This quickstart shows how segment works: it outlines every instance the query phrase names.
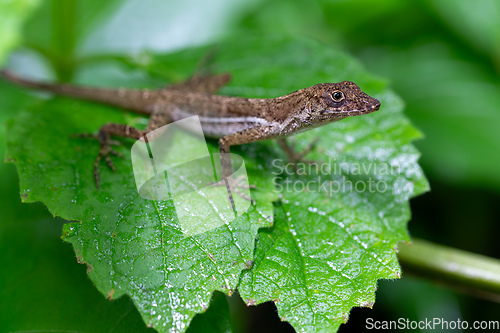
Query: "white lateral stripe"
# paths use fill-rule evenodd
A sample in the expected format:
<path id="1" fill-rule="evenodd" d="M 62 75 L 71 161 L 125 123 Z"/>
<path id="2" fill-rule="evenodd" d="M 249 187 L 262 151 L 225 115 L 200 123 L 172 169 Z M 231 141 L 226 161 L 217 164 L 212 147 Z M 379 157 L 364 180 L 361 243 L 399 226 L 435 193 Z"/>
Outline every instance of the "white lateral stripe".
<path id="1" fill-rule="evenodd" d="M 268 121 L 262 118 L 254 117 L 223 117 L 219 118 L 213 117 L 204 117 L 200 116 L 199 118 L 201 123 L 254 123 L 262 125 L 268 125 L 269 123 Z"/>

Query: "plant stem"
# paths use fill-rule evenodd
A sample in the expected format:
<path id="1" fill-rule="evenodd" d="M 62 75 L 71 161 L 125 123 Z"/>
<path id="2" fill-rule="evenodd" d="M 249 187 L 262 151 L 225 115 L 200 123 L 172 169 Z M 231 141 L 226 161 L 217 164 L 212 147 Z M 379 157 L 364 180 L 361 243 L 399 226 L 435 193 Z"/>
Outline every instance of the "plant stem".
<path id="1" fill-rule="evenodd" d="M 500 302 L 500 260 L 432 243 L 424 240 L 414 239 L 412 244 L 400 243 L 398 256 L 404 272 L 435 280 L 476 296 Z"/>
<path id="2" fill-rule="evenodd" d="M 52 16 L 52 43 L 53 57 L 51 61 L 54 67 L 55 72 L 59 81 L 64 82 L 70 82 L 74 73 L 75 62 L 74 57 L 76 8 L 77 0 L 52 0 L 51 4 Z"/>

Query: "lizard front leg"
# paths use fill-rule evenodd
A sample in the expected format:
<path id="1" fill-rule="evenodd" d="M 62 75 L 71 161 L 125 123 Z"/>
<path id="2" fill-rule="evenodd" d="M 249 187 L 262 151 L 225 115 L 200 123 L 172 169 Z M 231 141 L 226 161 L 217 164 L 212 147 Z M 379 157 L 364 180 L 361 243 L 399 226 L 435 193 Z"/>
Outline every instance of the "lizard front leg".
<path id="1" fill-rule="evenodd" d="M 236 211 L 230 185 L 228 180 L 232 174 L 232 170 L 230 154 L 230 147 L 234 145 L 239 145 L 262 140 L 274 138 L 279 135 L 280 126 L 274 125 L 267 125 L 263 126 L 257 126 L 219 138 L 219 149 L 221 154 L 220 158 L 223 178 L 228 192 L 230 202 L 234 211 Z"/>
<path id="2" fill-rule="evenodd" d="M 269 139 L 277 137 L 279 134 L 279 129 L 277 126 L 269 125 L 263 126 L 257 126 L 241 131 L 228 135 L 224 136 L 219 139 L 219 149 L 221 154 L 222 154 L 221 158 L 222 170 L 223 177 L 228 177 L 232 174 L 231 167 L 231 161 L 228 154 L 230 153 L 230 146 L 239 145 L 257 141 Z M 223 156 L 228 156 L 224 160 Z"/>

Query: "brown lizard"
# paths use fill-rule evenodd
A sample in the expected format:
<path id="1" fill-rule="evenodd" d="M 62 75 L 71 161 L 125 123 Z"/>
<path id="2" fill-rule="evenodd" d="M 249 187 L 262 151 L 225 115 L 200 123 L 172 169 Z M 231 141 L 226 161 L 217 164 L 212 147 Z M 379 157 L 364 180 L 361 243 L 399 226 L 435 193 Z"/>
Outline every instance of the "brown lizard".
<path id="1" fill-rule="evenodd" d="M 23 86 L 59 94 L 103 103 L 131 110 L 143 114 L 150 115 L 150 119 L 145 131 L 123 124 L 109 123 L 101 127 L 97 136 L 100 143 L 100 150 L 94 165 L 94 178 L 99 188 L 99 177 L 98 166 L 103 157 L 111 169 L 115 169 L 108 154 L 120 155 L 111 148 L 111 135 L 139 139 L 149 132 L 167 124 L 198 114 L 205 137 L 219 138 L 220 153 L 229 153 L 231 145 L 239 145 L 261 140 L 277 138 L 291 160 L 296 161 L 298 157 L 286 144 L 284 137 L 350 117 L 370 113 L 379 109 L 380 102 L 364 93 L 355 83 L 348 81 L 318 84 L 280 97 L 263 99 L 215 95 L 216 91 L 230 80 L 230 76 L 226 74 L 209 76 L 196 76 L 185 82 L 157 90 L 109 89 L 39 82 L 26 79 L 4 70 L 2 75 L 11 81 Z M 224 179 L 231 174 L 230 160 L 221 159 Z"/>

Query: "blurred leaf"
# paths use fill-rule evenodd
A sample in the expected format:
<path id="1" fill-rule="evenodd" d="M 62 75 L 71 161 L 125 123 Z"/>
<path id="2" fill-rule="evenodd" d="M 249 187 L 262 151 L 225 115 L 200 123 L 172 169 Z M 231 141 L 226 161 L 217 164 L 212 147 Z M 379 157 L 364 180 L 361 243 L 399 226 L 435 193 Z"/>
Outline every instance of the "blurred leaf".
<path id="1" fill-rule="evenodd" d="M 59 81 L 67 82 L 72 80 L 76 68 L 82 57 L 80 49 L 85 37 L 92 31 L 99 28 L 99 21 L 104 18 L 109 19 L 108 15 L 124 0 L 114 0 L 105 2 L 90 0 L 54 0 L 43 2 L 40 8 L 26 26 L 24 33 L 25 37 L 25 41 L 24 45 L 37 52 L 39 56 L 43 56 L 43 60 L 49 62 L 56 76 Z"/>
<path id="2" fill-rule="evenodd" d="M 38 218 L 38 214 L 31 215 L 32 211 L 20 203 L 18 186 L 18 179 L 12 166 L 4 163 L 6 134 L 5 132 L 7 119 L 12 117 L 22 108 L 38 100 L 33 96 L 29 96 L 18 87 L 13 86 L 0 79 L 0 156 L 2 159 L 2 163 L 0 163 L 0 181 L 3 190 L 0 193 L 0 204 L 6 209 L 2 209 L 2 221 L 18 221 L 20 222 L 29 221 L 34 218 Z M 24 214 L 19 214 L 20 210 Z"/>
<path id="3" fill-rule="evenodd" d="M 398 20 L 394 14 L 409 6 L 407 2 L 396 0 L 375 1 L 371 0 L 346 0 L 342 1 L 322 0 L 316 2 L 321 6 L 325 20 L 329 25 L 344 32 L 355 30 L 361 27 L 365 29 L 366 33 L 375 35 L 379 33 L 377 28 L 372 31 L 366 31 L 366 23 L 374 20 L 378 20 L 382 17 L 392 16 L 393 19 Z M 388 29 L 385 27 L 379 27 L 382 29 Z M 392 22 L 385 23 L 392 25 Z M 411 19 L 407 17 L 406 20 Z"/>
<path id="4" fill-rule="evenodd" d="M 322 138 L 312 158 L 324 161 L 329 157 L 347 165 L 379 163 L 398 168 L 396 174 L 372 173 L 355 176 L 343 169 L 341 174 L 325 174 L 325 180 L 335 180 L 347 176 L 350 180 L 387 182 L 387 193 L 345 191 L 329 193 L 284 192 L 284 204 L 277 209 L 277 228 L 261 233 L 254 269 L 246 274 L 241 288 L 243 297 L 260 302 L 277 299 L 280 313 L 300 331 L 313 327 L 318 330 L 336 328 L 345 320 L 352 305 L 372 305 L 377 278 L 398 278 L 399 270 L 394 252 L 397 240 L 408 240 L 405 225 L 409 217 L 407 200 L 428 188 L 416 161 L 418 155 L 409 142 L 420 135 L 401 115 L 401 101 L 384 88 L 384 83 L 371 77 L 354 61 L 343 53 L 313 42 L 270 38 L 263 40 L 240 38 L 219 45 L 209 68 L 215 72 L 232 72 L 234 81 L 222 90 L 226 94 L 259 97 L 277 96 L 319 82 L 354 80 L 366 91 L 377 94 L 384 104 L 383 109 L 375 114 L 345 121 L 302 134 L 297 142 L 302 148 L 314 137 Z M 147 323 L 162 332 L 173 328 L 183 332 L 195 314 L 205 310 L 214 289 L 229 293 L 237 286 L 240 272 L 253 259 L 254 239 L 258 228 L 266 225 L 266 217 L 271 213 L 269 202 L 276 199 L 269 186 L 274 174 L 271 164 L 276 157 L 284 158 L 274 142 L 246 145 L 234 151 L 245 156 L 251 183 L 257 183 L 257 207 L 227 226 L 185 239 L 180 232 L 172 202 L 150 202 L 137 197 L 129 159 L 116 162 L 117 174 L 103 168 L 101 190 L 95 190 L 91 167 L 98 150 L 96 143 L 81 139 L 65 139 L 73 133 L 94 131 L 106 122 L 134 122 L 125 112 L 87 102 L 57 98 L 26 109 L 11 125 L 8 143 L 10 159 L 16 163 L 21 179 L 22 197 L 26 202 L 42 200 L 53 214 L 83 222 L 65 225 L 64 236 L 74 247 L 80 261 L 88 265 L 90 277 L 103 294 L 115 298 L 125 293 L 130 295 Z M 151 55 L 136 64 L 159 76 L 187 76 L 209 49 L 201 48 L 163 56 Z M 273 258 L 289 268 L 291 275 L 269 284 L 269 280 L 254 284 L 250 276 L 269 276 L 269 258 L 263 256 L 268 247 L 276 251 Z M 319 279 L 313 265 L 318 261 L 325 264 L 319 266 L 331 280 Z M 289 292 L 276 295 L 280 284 Z M 305 300 L 306 308 L 297 305 L 296 300 Z M 306 266 L 293 266 L 307 260 Z M 299 281 L 294 290 L 292 281 Z"/>
<path id="5" fill-rule="evenodd" d="M 21 109 L 27 105 L 31 104 L 37 101 L 38 99 L 31 95 L 26 94 L 24 90 L 11 84 L 7 83 L 4 79 L 0 78 L 0 107 L 2 111 L 0 114 L 0 139 L 2 143 L 0 147 L 0 152 L 3 157 L 4 152 L 5 132 L 5 122 L 14 115 Z M 2 168 L 5 164 L 0 164 Z"/>
<path id="6" fill-rule="evenodd" d="M 150 0 L 146 1 L 128 0 L 54 0 L 42 2 L 40 7 L 28 22 L 24 33 L 27 46 L 37 51 L 51 61 L 53 66 L 58 66 L 62 61 L 81 68 L 82 63 L 95 60 L 108 53 L 135 53 L 147 50 L 168 50 L 206 43 L 225 33 L 227 28 L 247 7 L 256 6 L 249 1 L 214 0 L 209 3 L 201 0 L 176 1 Z"/>
<path id="7" fill-rule="evenodd" d="M 33 331 L 55 331 L 104 332 L 114 331 L 119 332 L 153 332 L 146 328 L 132 301 L 127 297 L 111 302 L 101 295 L 87 278 L 84 267 L 74 264 L 74 254 L 70 246 L 61 243 L 60 237 L 62 221 L 50 218 L 43 207 L 35 205 L 19 208 L 19 204 L 14 206 L 18 215 L 23 215 L 23 221 L 0 219 L 0 250 L 2 254 L 2 269 L 0 273 L 0 282 L 3 286 L 0 292 L 0 320 L 2 332 Z M 2 213 L 13 209 L 1 204 Z M 38 217 L 28 221 L 26 217 L 35 215 L 37 213 Z M 15 170 L 9 170 L 9 175 L 15 177 Z M 11 197 L 16 196 L 15 191 L 10 191 Z M 20 209 L 24 214 L 19 214 Z"/>
<path id="8" fill-rule="evenodd" d="M 7 0 L 0 0 L 0 66 L 4 63 L 7 55 L 11 50 L 18 46 L 21 41 L 21 27 L 27 17 L 38 4 L 39 0 L 19 0 L 15 1 Z"/>
<path id="9" fill-rule="evenodd" d="M 435 42 L 415 46 L 407 50 L 399 50 L 395 48 L 375 48 L 367 50 L 362 56 L 368 65 L 379 73 L 383 73 L 392 79 L 397 91 L 401 93 L 407 104 L 407 112 L 415 123 L 425 134 L 425 139 L 416 143 L 423 153 L 422 163 L 435 177 L 444 181 L 472 185 L 477 185 L 498 190 L 500 186 L 500 139 L 497 126 L 500 122 L 500 113 L 497 106 L 500 102 L 500 81 L 492 76 L 483 65 L 461 59 L 452 49 L 441 43 Z"/>
<path id="10" fill-rule="evenodd" d="M 318 40 L 330 42 L 337 39 L 337 35 L 335 31 L 328 31 L 324 29 L 326 20 L 319 5 L 319 1 L 298 0 L 292 1 L 283 0 L 263 1 L 246 0 L 246 2 L 253 5 L 244 14 L 240 20 L 236 21 L 235 28 L 244 32 L 251 34 L 261 33 L 267 35 L 271 32 L 276 35 L 281 35 L 293 37 L 308 37 Z"/>
<path id="11" fill-rule="evenodd" d="M 209 2 L 198 0 L 175 1 L 153 0 L 142 1 L 134 0 L 126 0 L 114 16 L 92 32 L 83 44 L 82 51 L 89 54 L 116 53 L 134 53 L 149 50 L 161 51 L 184 48 L 190 46 L 204 44 L 211 42 L 216 38 L 227 33 L 229 24 L 237 19 L 246 8 L 255 5 L 255 1 L 213 0 Z"/>
<path id="12" fill-rule="evenodd" d="M 496 63 L 498 72 L 500 73 L 500 3 L 495 0 L 486 0 L 476 3 L 472 1 L 426 0 L 425 2 L 431 10 L 435 12 L 443 22 L 455 32 L 457 36 L 474 48 L 487 55 Z"/>
<path id="13" fill-rule="evenodd" d="M 196 315 L 190 325 L 187 331 L 189 333 L 197 333 L 201 332 L 206 333 L 229 333 L 233 332 L 231 325 L 231 321 L 228 303 L 225 295 L 219 292 L 215 292 L 213 296 L 208 310 L 204 313 Z"/>
<path id="14" fill-rule="evenodd" d="M 377 296 L 378 302 L 384 302 L 387 306 L 391 306 L 390 310 L 393 315 L 391 319 L 396 320 L 399 318 L 408 318 L 411 320 L 419 321 L 431 318 L 441 318 L 445 321 L 452 321 L 459 317 L 463 320 L 463 314 L 460 309 L 459 300 L 456 294 L 442 286 L 425 279 L 418 279 L 410 275 L 405 273 L 404 278 L 397 281 L 380 281 Z M 397 307 L 393 306 L 397 303 Z"/>
<path id="15" fill-rule="evenodd" d="M 54 0 L 50 1 L 43 1 L 38 9 L 27 23 L 24 32 L 26 44 L 37 49 L 41 50 L 50 55 L 56 55 L 61 58 L 66 56 L 57 52 L 63 51 L 58 48 L 61 42 L 71 43 L 77 48 L 78 54 L 80 48 L 87 37 L 95 30 L 100 28 L 118 9 L 127 0 L 112 0 L 108 1 L 88 0 Z M 59 34 L 65 34 L 65 41 L 56 40 Z M 65 27 L 70 30 L 66 31 L 60 31 L 58 30 Z"/>

